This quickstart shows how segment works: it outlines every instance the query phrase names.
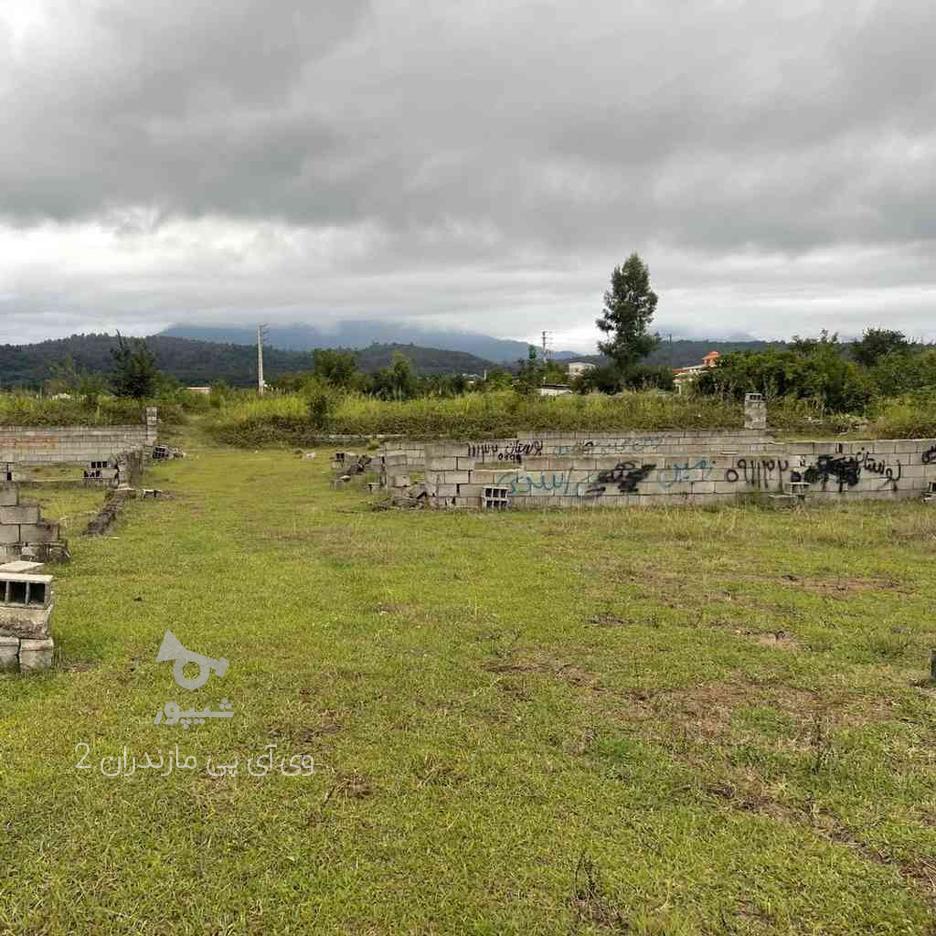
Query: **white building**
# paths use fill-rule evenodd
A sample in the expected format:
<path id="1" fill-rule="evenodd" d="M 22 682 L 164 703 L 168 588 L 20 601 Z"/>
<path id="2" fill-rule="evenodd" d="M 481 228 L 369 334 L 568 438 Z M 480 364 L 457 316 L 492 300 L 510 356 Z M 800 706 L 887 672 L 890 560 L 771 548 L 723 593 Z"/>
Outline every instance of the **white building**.
<path id="1" fill-rule="evenodd" d="M 583 376 L 587 372 L 596 368 L 596 364 L 589 362 L 575 361 L 568 364 L 567 372 L 570 379 L 572 379 Z"/>

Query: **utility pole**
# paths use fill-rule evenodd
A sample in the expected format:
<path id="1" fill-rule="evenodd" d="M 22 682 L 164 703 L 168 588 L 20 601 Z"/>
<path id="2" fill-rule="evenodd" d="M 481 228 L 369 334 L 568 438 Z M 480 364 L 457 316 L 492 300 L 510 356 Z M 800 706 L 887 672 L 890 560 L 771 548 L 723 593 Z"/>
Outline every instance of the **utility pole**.
<path id="1" fill-rule="evenodd" d="M 551 337 L 551 332 L 544 330 L 542 333 L 542 349 L 544 361 L 549 361 L 550 351 L 549 344 Z"/>
<path id="2" fill-rule="evenodd" d="M 258 324 L 257 329 L 258 378 L 258 392 L 259 396 L 263 396 L 265 388 L 263 361 L 263 343 L 266 336 L 267 324 Z"/>

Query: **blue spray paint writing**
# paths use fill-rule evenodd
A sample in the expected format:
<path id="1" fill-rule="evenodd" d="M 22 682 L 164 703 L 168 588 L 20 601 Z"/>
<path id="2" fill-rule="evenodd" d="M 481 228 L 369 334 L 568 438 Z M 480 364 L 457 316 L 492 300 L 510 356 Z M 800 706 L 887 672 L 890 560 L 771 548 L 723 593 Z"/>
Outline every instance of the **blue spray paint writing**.
<path id="1" fill-rule="evenodd" d="M 538 492 L 563 496 L 582 496 L 587 481 L 573 481 L 570 472 L 559 472 L 538 472 L 530 474 L 521 474 L 507 473 L 499 477 L 496 482 L 496 486 L 508 488 L 512 495 L 528 495 Z"/>
<path id="2" fill-rule="evenodd" d="M 660 487 L 667 489 L 677 483 L 695 480 L 707 480 L 711 471 L 714 467 L 714 462 L 703 458 L 693 463 L 689 461 L 669 465 L 660 470 L 658 479 Z M 698 477 L 693 477 L 693 472 L 699 472 Z"/>

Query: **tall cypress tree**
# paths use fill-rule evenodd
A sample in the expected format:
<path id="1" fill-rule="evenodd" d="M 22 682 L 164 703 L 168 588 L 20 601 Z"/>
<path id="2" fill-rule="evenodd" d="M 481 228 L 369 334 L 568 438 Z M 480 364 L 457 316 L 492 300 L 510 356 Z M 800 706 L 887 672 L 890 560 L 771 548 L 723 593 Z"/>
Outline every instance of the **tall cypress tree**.
<path id="1" fill-rule="evenodd" d="M 599 329 L 610 337 L 598 343 L 599 351 L 613 360 L 620 372 L 624 375 L 659 343 L 659 336 L 647 331 L 656 309 L 658 298 L 650 285 L 649 269 L 636 252 L 632 253 L 623 265 L 614 267 L 610 288 L 605 292 L 603 313 L 596 323 Z"/>

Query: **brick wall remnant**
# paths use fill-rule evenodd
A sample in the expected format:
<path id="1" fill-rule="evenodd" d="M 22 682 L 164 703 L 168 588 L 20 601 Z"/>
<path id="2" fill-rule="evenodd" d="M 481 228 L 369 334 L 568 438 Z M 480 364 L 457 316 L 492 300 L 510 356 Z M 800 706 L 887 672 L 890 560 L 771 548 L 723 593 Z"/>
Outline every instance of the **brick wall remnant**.
<path id="1" fill-rule="evenodd" d="M 16 483 L 0 483 L 0 562 L 22 559 L 42 562 L 68 559 L 67 543 L 61 539 L 59 524 L 42 519 L 38 504 L 22 502 L 19 487 Z"/>
<path id="2" fill-rule="evenodd" d="M 41 562 L 14 561 L 0 565 L 0 670 L 20 671 L 24 673 L 47 669 L 52 665 L 54 646 L 50 631 L 50 623 L 54 601 L 51 575 L 43 574 Z"/>

